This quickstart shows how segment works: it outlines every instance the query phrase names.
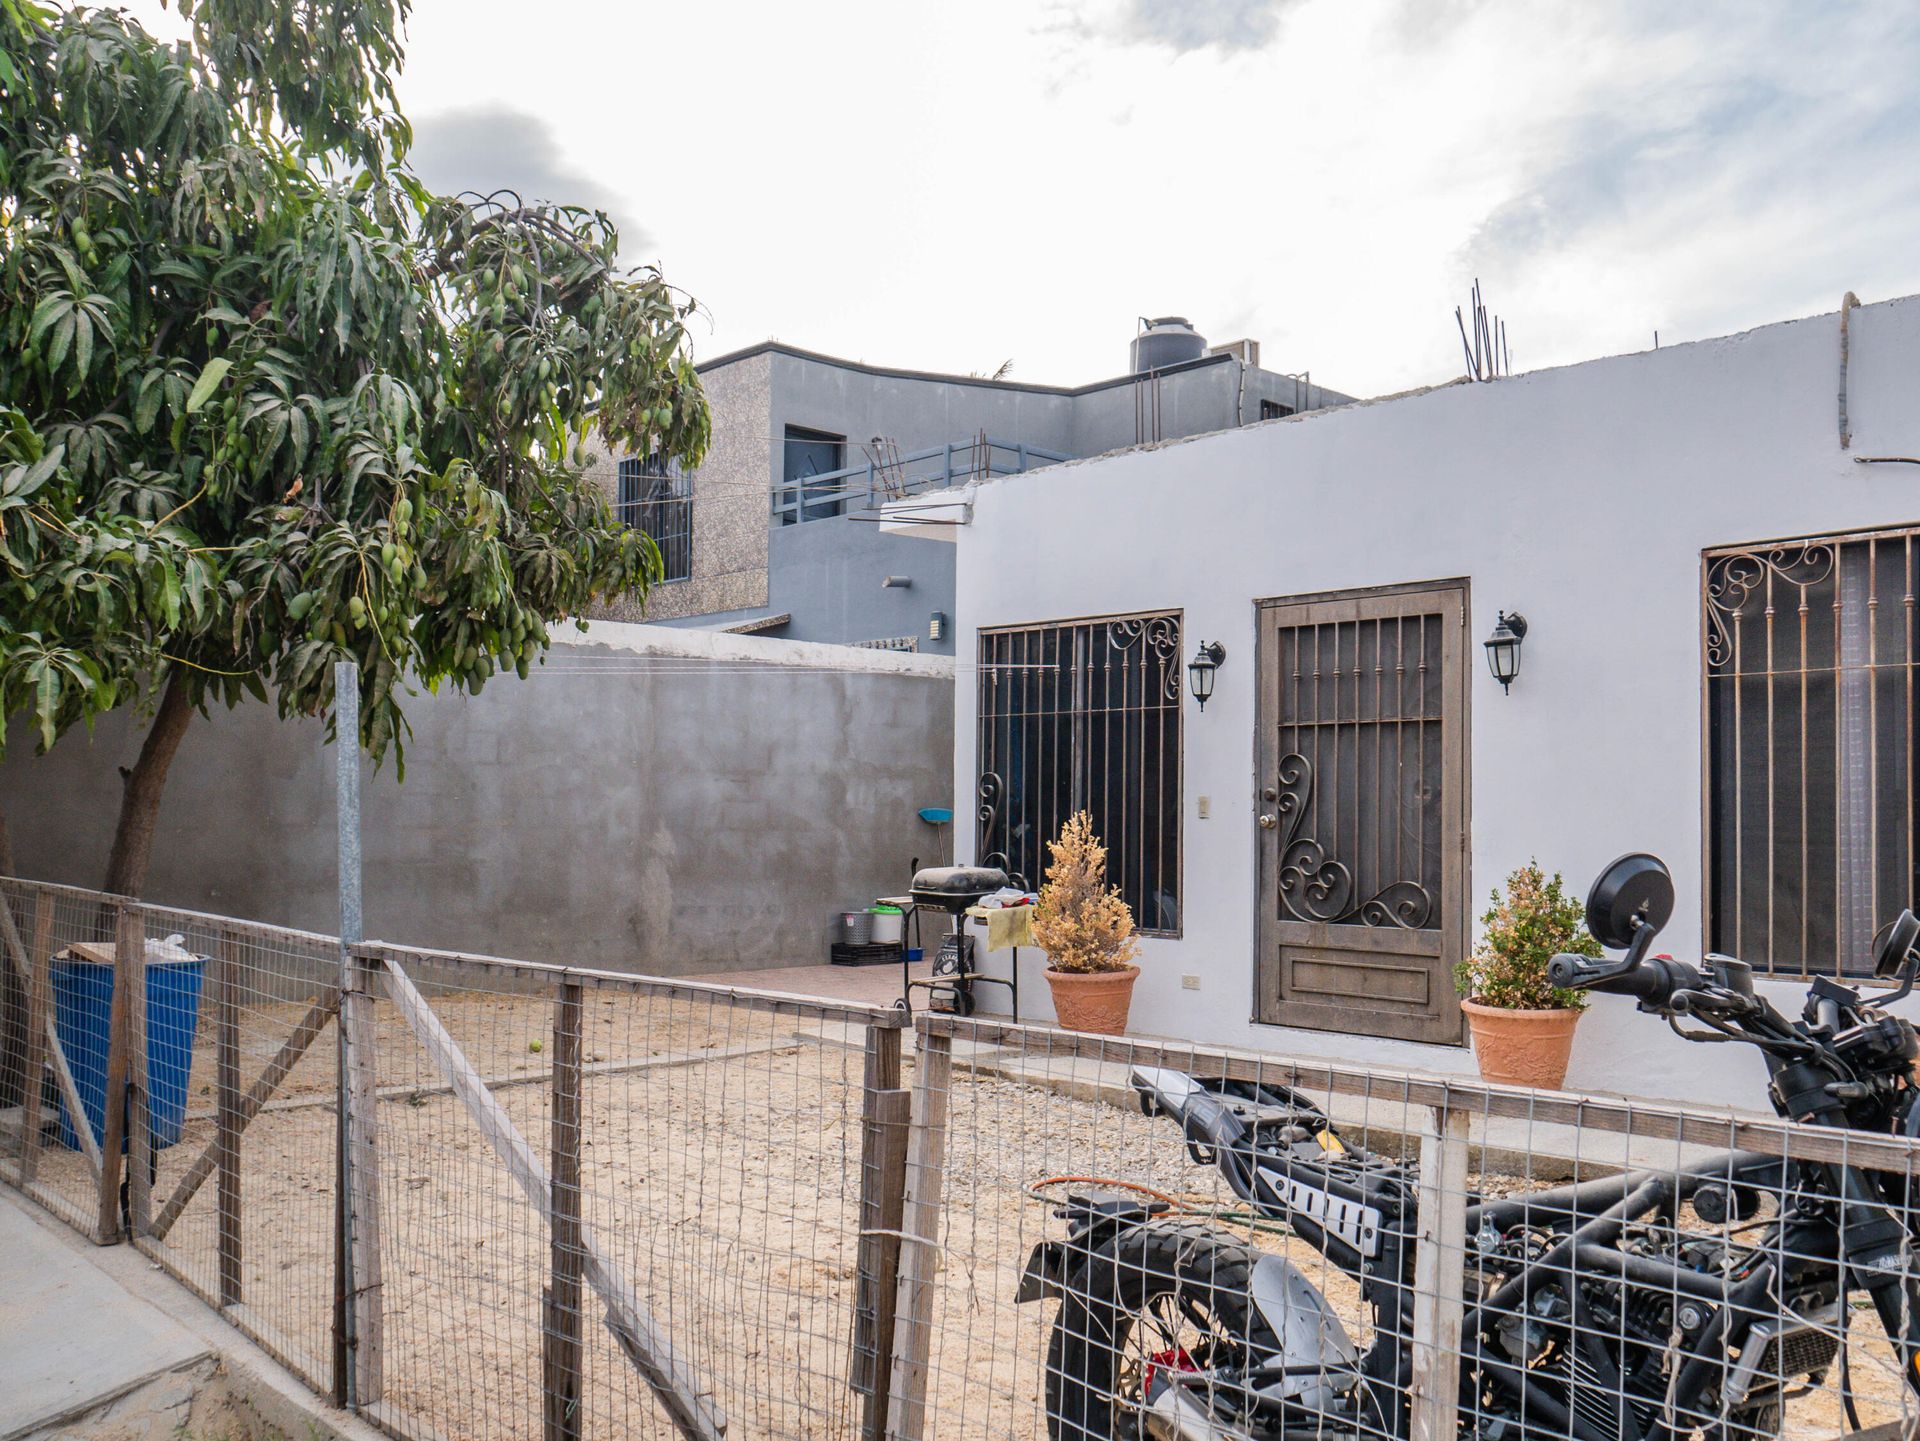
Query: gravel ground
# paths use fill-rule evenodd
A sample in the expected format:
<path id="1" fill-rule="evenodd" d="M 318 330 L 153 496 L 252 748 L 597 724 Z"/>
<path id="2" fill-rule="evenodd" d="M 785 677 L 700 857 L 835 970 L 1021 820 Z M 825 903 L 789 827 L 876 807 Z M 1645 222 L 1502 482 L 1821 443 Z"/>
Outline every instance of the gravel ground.
<path id="1" fill-rule="evenodd" d="M 583 1188 L 585 1217 L 610 1268 L 627 1277 L 697 1374 L 711 1379 L 740 1439 L 853 1437 L 860 1408 L 847 1386 L 858 1236 L 860 1055 L 828 1037 L 796 1040 L 794 1020 L 722 1005 L 589 994 L 586 1056 L 601 1069 L 585 1084 Z M 547 1229 L 388 1004 L 379 1007 L 382 1232 L 386 1400 L 448 1441 L 522 1437 L 539 1431 L 541 1299 L 549 1265 Z M 951 1101 L 947 1184 L 929 1380 L 930 1434 L 950 1438 L 1043 1438 L 1041 1387 L 1052 1303 L 1016 1306 L 1012 1299 L 1028 1250 L 1061 1228 L 1032 1185 L 1054 1176 L 1110 1177 L 1162 1190 L 1197 1211 L 1231 1205 L 1213 1170 L 1194 1165 L 1168 1123 L 1037 1085 L 971 1075 L 961 1061 Z M 243 1139 L 244 1288 L 252 1319 L 312 1356 L 325 1356 L 330 1308 L 333 1117 L 318 1101 L 333 1088 L 334 1037 L 328 1028 Z M 438 996 L 434 1007 L 495 1094 L 537 1152 L 548 1143 L 547 1088 L 527 1082 L 548 1074 L 551 1008 L 537 997 Z M 675 1433 L 611 1339 L 589 1292 L 583 1429 L 589 1437 L 671 1438 Z M 1854 1379 L 1866 1425 L 1897 1416 L 1901 1384 L 1869 1314 L 1855 1318 Z M 162 1153 L 155 1195 L 162 1199 L 211 1136 L 212 1051 L 201 1037 L 182 1144 Z M 214 1187 L 206 1186 L 168 1239 L 170 1263 L 204 1287 L 214 1282 Z M 1265 1234 L 1256 1240 L 1301 1264 L 1364 1345 L 1366 1323 L 1356 1287 L 1295 1238 Z M 243 1085 L 266 1063 L 303 1009 L 298 1003 L 248 1009 L 243 1023 Z M 1792 1405 L 1783 1435 L 1811 1440 L 1843 1429 L 1832 1385 Z M 43 1174 L 73 1195 L 88 1192 L 81 1158 L 56 1148 L 43 1152 Z M 1473 1183 L 1494 1191 L 1524 1185 L 1516 1178 L 1487 1174 Z"/>

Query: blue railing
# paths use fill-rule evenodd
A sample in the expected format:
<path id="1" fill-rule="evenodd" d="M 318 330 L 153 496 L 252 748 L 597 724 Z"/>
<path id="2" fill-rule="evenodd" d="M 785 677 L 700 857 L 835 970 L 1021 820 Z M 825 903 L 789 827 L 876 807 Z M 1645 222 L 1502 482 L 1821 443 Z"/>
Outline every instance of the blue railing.
<path id="1" fill-rule="evenodd" d="M 774 488 L 771 513 L 778 523 L 787 524 L 845 514 L 858 509 L 877 509 L 887 501 L 997 475 L 1018 474 L 1037 467 L 1064 461 L 1072 457 L 1031 445 L 981 437 L 938 445 L 902 454 L 877 447 L 859 464 L 807 476 Z"/>

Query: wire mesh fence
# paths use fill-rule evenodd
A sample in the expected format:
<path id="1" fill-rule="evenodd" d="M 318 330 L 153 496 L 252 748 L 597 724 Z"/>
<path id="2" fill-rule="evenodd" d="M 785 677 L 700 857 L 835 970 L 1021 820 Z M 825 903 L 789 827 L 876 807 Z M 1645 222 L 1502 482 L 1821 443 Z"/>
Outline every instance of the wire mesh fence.
<path id="1" fill-rule="evenodd" d="M 773 999 L 686 984 L 556 971 L 378 947 L 386 1007 L 416 1032 L 408 1046 L 381 1046 L 379 1136 L 386 1401 L 439 1433 L 486 1438 L 534 1434 L 664 1437 L 691 1431 L 774 1437 L 853 1435 L 860 1399 L 850 1388 L 860 1237 L 862 1117 L 870 1033 L 898 1038 L 896 1019 L 869 1009 Z"/>
<path id="2" fill-rule="evenodd" d="M 1912 1140 L 1376 1072 L 1283 1058 L 923 1016 L 914 1126 L 945 1123 L 945 1148 L 916 1144 L 926 1169 L 911 1176 L 906 1260 L 894 1434 L 905 1437 L 1474 1438 L 1826 1438 L 1876 1429 L 1905 1437 L 1916 1424 L 1911 1179 L 1920 1150 Z M 1873 1178 L 1879 1197 L 1870 1208 L 1846 1203 L 1847 1176 Z M 905 1300 L 916 1277 L 925 1283 L 911 1316 Z M 1861 1227 L 1887 1227 L 1876 1248 Z"/>
<path id="3" fill-rule="evenodd" d="M 373 944 L 342 954 L 335 939 L 9 880 L 0 884 L 0 1175 L 99 1240 L 127 1236 L 307 1379 L 403 1437 L 1047 1438 L 1655 1440 L 1906 1435 L 1918 1416 L 1913 1139 L 1348 1068 L 1338 1064 L 923 1015 L 909 1034 L 893 1011 Z"/>
<path id="4" fill-rule="evenodd" d="M 0 1172 L 88 1235 L 101 1239 L 100 1175 L 106 1122 L 110 1011 L 98 980 L 103 947 L 109 970 L 118 921 L 117 911 L 92 892 L 0 882 L 0 1060 Z M 83 961 L 71 954 L 74 946 L 85 946 L 94 959 Z"/>

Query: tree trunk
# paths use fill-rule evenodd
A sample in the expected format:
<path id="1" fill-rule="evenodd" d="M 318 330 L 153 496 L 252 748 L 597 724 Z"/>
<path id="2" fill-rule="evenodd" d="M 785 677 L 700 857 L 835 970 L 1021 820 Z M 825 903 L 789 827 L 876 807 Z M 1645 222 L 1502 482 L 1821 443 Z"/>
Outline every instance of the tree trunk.
<path id="1" fill-rule="evenodd" d="M 170 677 L 135 766 L 124 773 L 122 802 L 103 888 L 109 893 L 138 898 L 144 888 L 160 806 L 168 771 L 194 712 L 183 673 L 176 669 Z"/>

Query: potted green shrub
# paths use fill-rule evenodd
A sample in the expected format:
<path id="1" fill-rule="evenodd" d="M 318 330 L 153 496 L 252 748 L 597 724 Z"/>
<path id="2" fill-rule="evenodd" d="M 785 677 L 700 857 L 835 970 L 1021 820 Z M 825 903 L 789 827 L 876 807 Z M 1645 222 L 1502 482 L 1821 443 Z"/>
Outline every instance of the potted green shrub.
<path id="1" fill-rule="evenodd" d="M 1482 1077 L 1490 1081 L 1557 1089 L 1564 1081 L 1577 1023 L 1588 1001 L 1585 993 L 1553 987 L 1548 978 L 1548 964 L 1555 953 L 1601 954 L 1598 942 L 1585 930 L 1581 900 L 1567 894 L 1559 872 L 1548 879 L 1535 860 L 1509 874 L 1504 889 L 1492 892 L 1492 908 L 1481 917 L 1482 932 L 1475 950 L 1455 970 Z"/>
<path id="2" fill-rule="evenodd" d="M 1033 934 L 1048 956 L 1047 978 L 1060 1025 L 1071 1030 L 1117 1035 L 1125 1032 L 1133 986 L 1140 969 L 1131 962 L 1138 949 L 1130 908 L 1106 878 L 1106 850 L 1094 833 L 1090 814 L 1082 810 L 1065 822 L 1058 841 L 1048 842 L 1052 858 L 1031 921 Z"/>

